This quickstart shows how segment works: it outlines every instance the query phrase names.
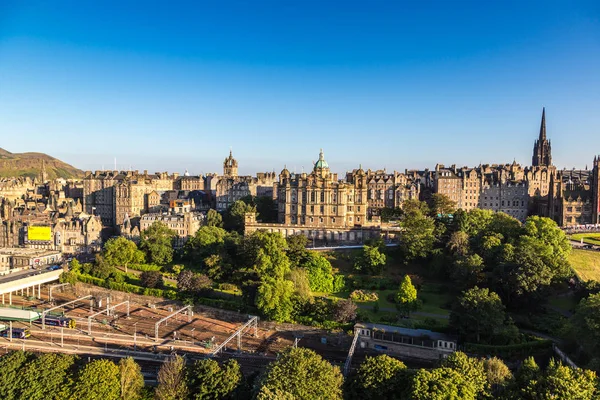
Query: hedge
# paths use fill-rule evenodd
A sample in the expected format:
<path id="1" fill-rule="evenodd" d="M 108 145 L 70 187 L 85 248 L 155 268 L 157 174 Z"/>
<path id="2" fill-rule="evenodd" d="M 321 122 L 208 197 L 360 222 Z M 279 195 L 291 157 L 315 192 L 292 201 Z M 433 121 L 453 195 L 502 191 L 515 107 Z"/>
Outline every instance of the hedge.
<path id="1" fill-rule="evenodd" d="M 544 339 L 543 340 L 539 340 L 510 345 L 488 345 L 469 343 L 464 343 L 464 350 L 467 352 L 483 355 L 489 355 L 501 357 L 509 357 L 524 354 L 526 355 L 535 350 L 548 350 L 552 348 L 552 341 Z"/>
<path id="2" fill-rule="evenodd" d="M 133 264 L 127 267 L 131 269 L 144 272 L 153 271 L 161 271 L 162 267 L 157 265 L 151 264 Z"/>

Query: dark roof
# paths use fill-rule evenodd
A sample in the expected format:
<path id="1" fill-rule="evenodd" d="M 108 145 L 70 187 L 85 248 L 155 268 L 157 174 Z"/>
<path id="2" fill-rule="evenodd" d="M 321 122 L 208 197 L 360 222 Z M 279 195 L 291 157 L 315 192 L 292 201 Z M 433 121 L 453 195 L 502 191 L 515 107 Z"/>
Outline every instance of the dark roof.
<path id="1" fill-rule="evenodd" d="M 356 323 L 354 328 L 359 328 L 383 331 L 393 333 L 397 333 L 405 336 L 418 338 L 419 337 L 427 336 L 433 340 L 456 341 L 456 338 L 450 335 L 442 334 L 444 333 L 435 332 L 423 329 L 413 329 L 380 324 L 368 323 Z"/>

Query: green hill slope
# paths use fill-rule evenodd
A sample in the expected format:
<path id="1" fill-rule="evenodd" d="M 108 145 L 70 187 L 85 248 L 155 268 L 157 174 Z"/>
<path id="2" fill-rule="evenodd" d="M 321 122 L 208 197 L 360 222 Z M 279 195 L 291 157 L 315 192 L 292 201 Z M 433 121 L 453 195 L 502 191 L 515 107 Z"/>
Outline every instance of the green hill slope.
<path id="1" fill-rule="evenodd" d="M 24 176 L 35 177 L 40 176 L 43 160 L 47 173 L 48 179 L 61 178 L 74 178 L 83 176 L 83 171 L 80 170 L 55 158 L 43 153 L 28 152 L 26 153 L 12 153 L 0 148 L 0 177 L 13 177 Z"/>

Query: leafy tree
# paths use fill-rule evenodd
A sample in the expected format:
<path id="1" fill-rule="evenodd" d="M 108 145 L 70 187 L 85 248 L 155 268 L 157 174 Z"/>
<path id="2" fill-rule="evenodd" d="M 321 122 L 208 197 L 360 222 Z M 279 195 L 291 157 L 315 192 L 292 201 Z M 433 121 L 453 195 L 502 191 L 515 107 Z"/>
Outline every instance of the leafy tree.
<path id="1" fill-rule="evenodd" d="M 495 213 L 493 211 L 474 208 L 465 213 L 459 213 L 455 214 L 457 229 L 466 233 L 471 237 L 477 237 L 482 231 L 486 231 L 493 221 Z"/>
<path id="2" fill-rule="evenodd" d="M 505 384 L 512 379 L 512 374 L 510 370 L 506 364 L 500 359 L 496 357 L 492 357 L 484 360 L 484 368 L 487 378 L 488 383 L 493 387 L 501 386 Z"/>
<path id="3" fill-rule="evenodd" d="M 308 238 L 304 235 L 300 234 L 297 234 L 286 237 L 287 247 L 287 255 L 290 261 L 294 265 L 299 265 L 301 261 L 305 258 L 308 252 L 306 248 L 308 244 Z"/>
<path id="4" fill-rule="evenodd" d="M 234 202 L 225 213 L 224 222 L 225 229 L 232 231 L 237 231 L 243 233 L 245 213 L 256 212 L 256 207 L 252 205 L 246 204 L 243 200 L 239 200 Z"/>
<path id="5" fill-rule="evenodd" d="M 548 399 L 577 399 L 586 400 L 597 399 L 596 395 L 598 394 L 596 374 L 592 371 L 564 366 L 560 362 L 556 362 L 552 359 L 549 364 L 542 379 L 539 383 L 539 387 L 538 391 L 542 393 L 541 398 Z"/>
<path id="6" fill-rule="evenodd" d="M 596 356 L 600 356 L 600 294 L 593 294 L 588 297 L 581 300 L 572 319 L 571 324 L 575 339 L 592 355 Z"/>
<path id="7" fill-rule="evenodd" d="M 95 260 L 93 266 L 90 271 L 92 275 L 98 278 L 102 279 L 106 279 L 114 272 L 114 268 L 107 262 L 102 255 L 96 253 Z"/>
<path id="8" fill-rule="evenodd" d="M 401 381 L 398 377 L 400 372 L 406 369 L 405 364 L 398 360 L 386 355 L 380 355 L 376 357 L 371 357 L 367 356 L 360 366 L 348 385 L 348 398 L 353 399 L 401 399 L 401 395 L 404 388 L 400 385 Z"/>
<path id="9" fill-rule="evenodd" d="M 121 266 L 125 267 L 125 272 L 127 272 L 127 268 L 129 264 L 144 262 L 144 253 L 138 249 L 136 244 L 134 242 L 127 239 L 124 237 L 120 236 L 118 237 L 109 239 L 104 246 L 103 256 L 106 262 L 113 267 Z"/>
<path id="10" fill-rule="evenodd" d="M 477 253 L 463 257 L 457 258 L 453 264 L 450 273 L 451 278 L 457 283 L 462 286 L 470 287 L 483 281 L 485 277 L 483 273 L 485 265 L 483 260 Z"/>
<path id="11" fill-rule="evenodd" d="M 70 394 L 72 382 L 71 377 L 71 370 L 77 358 L 72 355 L 49 353 L 39 356 L 25 365 L 22 369 L 18 383 L 19 387 L 20 398 L 26 399 L 37 400 L 54 399 L 61 400 Z"/>
<path id="12" fill-rule="evenodd" d="M 217 361 L 210 359 L 203 359 L 195 362 L 189 374 L 189 388 L 193 399 L 219 399 L 230 398 L 235 390 L 240 384 L 242 380 L 242 376 L 238 362 L 235 360 L 229 360 L 221 365 Z"/>
<path id="13" fill-rule="evenodd" d="M 398 220 L 402 215 L 402 209 L 398 207 L 394 208 L 393 208 L 386 207 L 381 209 L 380 214 L 380 215 L 382 222 L 387 222 L 395 220 Z"/>
<path id="14" fill-rule="evenodd" d="M 19 351 L 12 351 L 0 357 L 0 398 L 8 400 L 17 400 L 21 398 L 20 393 L 21 373 L 22 369 L 35 357 L 31 353 Z"/>
<path id="15" fill-rule="evenodd" d="M 431 197 L 429 202 L 430 214 L 432 216 L 453 214 L 456 209 L 456 203 L 447 196 L 439 193 L 434 193 Z"/>
<path id="16" fill-rule="evenodd" d="M 277 322 L 284 322 L 290 320 L 293 309 L 293 305 L 291 298 L 294 291 L 294 286 L 292 282 L 288 280 L 264 277 L 261 281 L 256 298 L 256 305 L 263 315 Z"/>
<path id="17" fill-rule="evenodd" d="M 351 300 L 348 299 L 344 300 L 339 300 L 335 305 L 333 312 L 333 317 L 335 321 L 345 323 L 350 322 L 355 320 L 357 315 L 357 305 Z"/>
<path id="18" fill-rule="evenodd" d="M 408 275 L 405 275 L 396 294 L 396 299 L 399 310 L 406 314 L 410 315 L 410 312 L 416 310 L 417 306 L 417 291 Z"/>
<path id="19" fill-rule="evenodd" d="M 275 202 L 272 197 L 266 196 L 258 196 L 254 198 L 254 204 L 256 208 L 257 213 L 263 223 L 273 223 L 277 222 L 278 215 L 277 206 Z"/>
<path id="20" fill-rule="evenodd" d="M 160 265 L 165 265 L 171 262 L 173 258 L 173 240 L 176 234 L 164 223 L 156 221 L 141 233 L 139 248 L 145 252 L 148 260 L 152 263 Z"/>
<path id="21" fill-rule="evenodd" d="M 435 225 L 434 220 L 423 212 L 422 208 L 415 205 L 408 208 L 406 204 L 404 207 L 405 212 L 400 221 L 400 225 L 402 232 L 400 239 L 399 248 L 407 261 L 427 257 L 432 250 L 435 239 L 434 230 L 435 232 Z"/>
<path id="22" fill-rule="evenodd" d="M 111 361 L 106 359 L 98 359 L 87 364 L 80 370 L 75 382 L 74 393 L 77 393 L 77 398 L 83 400 L 116 400 L 120 398 L 119 367 Z"/>
<path id="23" fill-rule="evenodd" d="M 477 286 L 463 292 L 450 316 L 450 325 L 457 329 L 465 341 L 474 341 L 478 343 L 482 340 L 489 341 L 502 330 L 505 320 L 505 309 L 500 298 L 495 292 L 491 292 L 486 288 L 478 288 Z"/>
<path id="24" fill-rule="evenodd" d="M 309 300 L 311 296 L 311 290 L 308 278 L 308 274 L 304 268 L 294 268 L 286 275 L 286 279 L 293 282 L 295 291 L 293 292 L 303 300 Z"/>
<path id="25" fill-rule="evenodd" d="M 206 226 L 222 228 L 223 224 L 222 216 L 216 210 L 212 209 L 211 209 L 207 212 L 206 219 Z"/>
<path id="26" fill-rule="evenodd" d="M 314 292 L 320 292 L 331 293 L 333 290 L 333 275 L 331 263 L 323 256 L 321 254 L 314 251 L 308 251 L 303 261 L 301 262 L 301 266 L 305 268 L 307 272 L 310 288 Z"/>
<path id="27" fill-rule="evenodd" d="M 217 226 L 202 226 L 185 244 L 182 250 L 184 258 L 190 261 L 196 262 L 203 261 L 205 258 L 218 253 L 224 244 L 228 233 L 223 229 Z"/>
<path id="28" fill-rule="evenodd" d="M 354 269 L 362 273 L 368 274 L 377 275 L 381 274 L 386 263 L 386 255 L 380 251 L 380 247 L 376 245 L 374 246 L 368 245 L 364 245 L 361 251 L 356 257 L 354 264 Z"/>
<path id="29" fill-rule="evenodd" d="M 450 368 L 460 373 L 460 374 L 467 383 L 471 385 L 477 396 L 483 397 L 488 393 L 490 389 L 483 361 L 479 359 L 468 357 L 464 352 L 454 352 L 442 361 L 442 367 Z"/>
<path id="30" fill-rule="evenodd" d="M 412 378 L 412 383 L 409 390 L 409 398 L 412 400 L 448 400 L 446 399 L 475 400 L 477 397 L 477 393 L 475 388 L 457 371 L 451 368 L 436 368 L 434 369 L 419 369 Z"/>
<path id="31" fill-rule="evenodd" d="M 188 398 L 187 374 L 186 371 L 185 361 L 180 355 L 174 355 L 164 363 L 162 365 L 158 373 L 158 385 L 156 389 L 155 394 L 157 400 L 184 400 Z"/>
<path id="32" fill-rule="evenodd" d="M 463 257 L 468 255 L 470 251 L 469 240 L 469 236 L 466 232 L 462 231 L 456 231 L 451 234 L 448 242 L 446 246 L 451 253 L 456 256 Z"/>
<path id="33" fill-rule="evenodd" d="M 341 388 L 343 380 L 342 375 L 338 367 L 334 367 L 313 351 L 305 348 L 288 348 L 279 355 L 278 359 L 269 365 L 259 385 L 258 399 L 274 399 L 287 398 L 300 400 L 309 399 L 333 400 L 342 398 L 342 392 Z M 288 397 L 270 397 L 274 394 L 284 394 Z"/>
<path id="34" fill-rule="evenodd" d="M 144 379 L 142 374 L 140 365 L 136 363 L 134 359 L 130 357 L 120 359 L 119 366 L 120 385 L 121 393 L 120 399 L 125 400 L 137 400 L 141 398 L 142 389 L 144 386 Z"/>
<path id="35" fill-rule="evenodd" d="M 262 231 L 257 231 L 244 238 L 243 251 L 243 256 L 247 265 L 259 277 L 267 276 L 272 278 L 283 279 L 290 270 L 291 264 L 286 252 L 287 242 L 279 233 L 274 233 Z"/>
<path id="36" fill-rule="evenodd" d="M 198 294 L 212 286 L 212 282 L 206 275 L 195 273 L 189 270 L 184 270 L 178 275 L 177 286 L 180 291 L 193 293 Z"/>
<path id="37" fill-rule="evenodd" d="M 142 286 L 149 288 L 160 288 L 164 286 L 163 275 L 158 271 L 144 271 L 140 276 Z"/>

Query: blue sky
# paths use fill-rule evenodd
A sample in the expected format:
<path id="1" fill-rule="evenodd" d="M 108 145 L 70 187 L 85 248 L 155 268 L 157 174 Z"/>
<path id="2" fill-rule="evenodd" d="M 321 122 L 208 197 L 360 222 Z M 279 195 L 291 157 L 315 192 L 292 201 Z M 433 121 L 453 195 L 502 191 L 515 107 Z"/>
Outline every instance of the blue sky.
<path id="1" fill-rule="evenodd" d="M 600 1 L 336 1 L 152 2 L 0 1 L 0 146 L 12 152 L 43 151 L 83 169 L 111 168 L 115 156 L 119 168 L 199 172 L 220 171 L 222 161 L 232 147 L 242 173 L 287 169 L 309 169 L 322 147 L 333 171 L 340 172 L 356 167 L 397 169 L 434 167 L 435 163 L 470 165 L 511 162 L 531 163 L 532 144 L 538 134 L 542 107 L 546 106 L 548 132 L 556 166 L 584 168 L 600 150 Z"/>

